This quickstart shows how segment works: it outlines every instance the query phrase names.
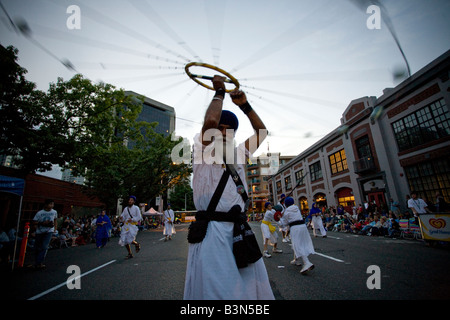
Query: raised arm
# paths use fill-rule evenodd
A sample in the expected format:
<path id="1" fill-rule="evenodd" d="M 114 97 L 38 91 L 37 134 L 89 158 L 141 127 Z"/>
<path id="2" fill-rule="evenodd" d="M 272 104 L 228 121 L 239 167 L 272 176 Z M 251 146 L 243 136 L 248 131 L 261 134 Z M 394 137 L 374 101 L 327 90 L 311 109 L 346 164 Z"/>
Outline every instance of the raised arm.
<path id="1" fill-rule="evenodd" d="M 215 75 L 212 80 L 214 89 L 216 90 L 216 93 L 207 109 L 204 119 L 204 121 L 201 133 L 202 137 L 202 144 L 206 146 L 212 142 L 210 138 L 204 139 L 206 131 L 210 129 L 216 129 L 218 128 L 223 106 L 223 101 L 225 94 L 225 86 L 224 82 L 225 78 L 217 75 Z"/>
<path id="2" fill-rule="evenodd" d="M 245 141 L 245 147 L 250 153 L 254 153 L 262 143 L 266 137 L 268 133 L 265 125 L 256 112 L 250 105 L 244 92 L 239 90 L 234 90 L 229 94 L 232 100 L 247 116 L 252 126 L 255 131 L 255 133 Z"/>

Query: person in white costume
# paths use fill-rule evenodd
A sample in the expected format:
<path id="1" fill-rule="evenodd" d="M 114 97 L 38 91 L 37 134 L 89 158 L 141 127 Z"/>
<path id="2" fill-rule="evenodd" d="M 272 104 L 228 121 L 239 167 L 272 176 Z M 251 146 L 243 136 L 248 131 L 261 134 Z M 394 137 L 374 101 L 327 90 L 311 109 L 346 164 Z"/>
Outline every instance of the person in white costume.
<path id="1" fill-rule="evenodd" d="M 201 133 L 194 136 L 193 187 L 193 200 L 197 210 L 195 222 L 191 223 L 188 234 L 189 248 L 184 293 L 184 300 L 270 300 L 274 298 L 260 249 L 255 237 L 248 224 L 244 213 L 246 202 L 243 200 L 247 194 L 247 188 L 245 170 L 245 159 L 248 154 L 255 151 L 265 137 L 261 135 L 265 128 L 263 123 L 247 101 L 246 96 L 240 89 L 229 93 L 233 103 L 239 106 L 249 119 L 254 130 L 255 134 L 235 149 L 234 144 L 234 135 L 239 123 L 235 113 L 221 109 L 225 95 L 225 78 L 215 75 L 212 81 L 216 93 L 206 112 Z M 225 159 L 237 155 L 241 160 L 235 158 L 231 170 L 229 161 L 223 162 L 224 157 L 217 157 L 216 153 L 223 150 L 222 142 L 225 144 Z M 215 132 L 214 138 L 207 134 L 210 129 Z M 235 172 L 231 176 L 226 174 L 234 168 Z M 257 143 L 251 143 L 250 139 L 257 139 Z M 240 181 L 243 185 L 236 185 Z"/>
<path id="2" fill-rule="evenodd" d="M 134 205 L 136 198 L 135 196 L 130 196 L 128 200 L 128 205 L 124 209 L 118 220 L 123 223 L 120 234 L 119 245 L 126 247 L 128 253 L 129 254 L 125 257 L 129 259 L 134 257 L 131 250 L 130 244 L 134 244 L 136 253 L 140 251 L 141 247 L 139 243 L 135 240 L 138 232 L 138 224 L 142 219 L 141 213 L 138 206 Z"/>
<path id="3" fill-rule="evenodd" d="M 289 226 L 282 226 L 281 224 L 280 229 L 280 230 L 282 234 L 282 242 L 289 242 L 290 240 L 289 230 Z M 281 212 L 283 215 L 286 208 L 286 207 L 284 203 L 286 197 L 285 194 L 281 194 L 280 198 L 280 202 L 278 202 L 278 205 L 282 208 Z"/>
<path id="4" fill-rule="evenodd" d="M 310 211 L 311 219 L 311 225 L 312 223 L 314 237 L 317 237 L 316 232 L 316 230 L 320 230 L 320 232 L 323 238 L 327 237 L 325 227 L 324 229 L 321 213 L 322 213 L 320 209 L 317 205 L 316 203 L 313 203 Z"/>
<path id="5" fill-rule="evenodd" d="M 168 204 L 167 208 L 164 212 L 164 229 L 163 233 L 165 237 L 164 241 L 171 240 L 172 238 L 172 234 L 175 234 L 174 220 L 175 218 L 174 212 L 171 208 L 170 204 Z"/>
<path id="6" fill-rule="evenodd" d="M 263 235 L 264 249 L 263 255 L 267 258 L 271 257 L 271 255 L 268 251 L 268 246 L 270 243 L 273 247 L 272 253 L 282 253 L 282 250 L 277 248 L 277 244 L 278 238 L 277 228 L 278 222 L 275 220 L 274 215 L 276 211 L 272 207 L 271 202 L 266 202 L 265 206 L 266 212 L 262 221 L 261 227 L 262 235 Z"/>
<path id="7" fill-rule="evenodd" d="M 311 237 L 305 224 L 305 222 L 297 205 L 294 204 L 294 199 L 291 197 L 286 197 L 285 202 L 286 207 L 283 216 L 280 220 L 281 224 L 285 225 L 289 225 L 290 229 L 292 246 L 294 253 L 294 260 L 292 260 L 290 264 L 301 265 L 300 258 L 303 262 L 303 266 L 301 270 L 301 274 L 305 274 L 310 270 L 314 269 L 314 265 L 309 261 L 308 256 L 315 253 Z"/>

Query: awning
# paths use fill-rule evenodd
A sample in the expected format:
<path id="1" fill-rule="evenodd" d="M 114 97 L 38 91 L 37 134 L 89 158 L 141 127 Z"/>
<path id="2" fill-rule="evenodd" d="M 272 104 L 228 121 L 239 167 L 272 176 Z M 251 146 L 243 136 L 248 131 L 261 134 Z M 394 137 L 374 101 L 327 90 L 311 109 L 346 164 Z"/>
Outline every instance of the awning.
<path id="1" fill-rule="evenodd" d="M 151 207 L 148 211 L 144 212 L 144 215 L 162 215 L 162 213 L 158 212 Z"/>
<path id="2" fill-rule="evenodd" d="M 18 216 L 16 230 L 18 234 L 19 231 L 20 221 L 21 217 L 22 203 L 25 184 L 25 180 L 18 178 L 0 175 L 0 192 L 5 192 L 15 194 L 20 196 L 20 200 Z M 14 253 L 13 255 L 12 270 L 14 270 L 15 259 L 18 239 L 17 235 L 15 238 Z"/>
<path id="3" fill-rule="evenodd" d="M 23 196 L 25 181 L 22 179 L 0 175 L 0 191 L 3 192 L 7 192 L 15 194 L 21 196 Z"/>

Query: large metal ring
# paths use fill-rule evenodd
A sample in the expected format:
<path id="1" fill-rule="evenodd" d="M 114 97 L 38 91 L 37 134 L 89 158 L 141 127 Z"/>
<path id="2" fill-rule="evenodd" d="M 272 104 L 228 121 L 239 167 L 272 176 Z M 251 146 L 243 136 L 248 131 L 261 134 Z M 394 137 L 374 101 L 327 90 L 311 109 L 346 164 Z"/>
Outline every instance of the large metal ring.
<path id="1" fill-rule="evenodd" d="M 212 65 L 204 63 L 196 62 L 191 62 L 187 64 L 186 63 L 185 70 L 186 74 L 194 81 L 200 85 L 208 89 L 215 91 L 213 87 L 206 84 L 197 79 L 204 79 L 211 80 L 214 78 L 213 77 L 201 75 L 193 74 L 188 69 L 192 66 L 198 66 L 208 68 L 217 71 L 222 74 L 229 78 L 224 81 L 228 83 L 232 83 L 236 86 L 235 87 L 234 89 L 225 89 L 225 91 L 229 93 L 230 92 L 234 90 L 239 88 L 240 85 L 237 79 L 235 78 L 230 74 L 224 70 Z"/>

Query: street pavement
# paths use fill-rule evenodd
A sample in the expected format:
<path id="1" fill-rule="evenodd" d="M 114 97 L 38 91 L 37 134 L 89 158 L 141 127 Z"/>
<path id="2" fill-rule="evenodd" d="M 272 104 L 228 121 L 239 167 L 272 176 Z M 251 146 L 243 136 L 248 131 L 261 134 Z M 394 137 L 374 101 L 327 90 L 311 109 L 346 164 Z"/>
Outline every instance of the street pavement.
<path id="1" fill-rule="evenodd" d="M 284 253 L 272 254 L 272 258 L 264 258 L 272 289 L 277 300 L 445 300 L 450 299 L 450 251 L 448 246 L 434 248 L 425 246 L 423 241 L 364 236 L 335 232 L 328 232 L 328 238 L 312 237 L 316 254 L 309 257 L 316 267 L 306 275 L 299 274 L 301 267 L 289 265 L 294 255 L 290 243 L 283 243 L 279 234 L 279 246 Z M 8 292 L 7 299 L 20 300 L 182 300 L 183 294 L 188 246 L 187 239 L 187 224 L 176 225 L 177 232 L 172 240 L 165 242 L 161 229 L 138 232 L 137 240 L 141 243 L 142 249 L 132 259 L 126 260 L 126 249 L 118 245 L 118 238 L 111 238 L 106 247 L 98 250 L 93 243 L 83 246 L 49 250 L 46 260 L 47 269 L 37 270 L 26 267 L 12 271 L 1 270 L 1 282 L 6 285 L 4 292 Z M 262 249 L 262 237 L 259 222 L 250 222 Z M 29 250 L 24 265 L 33 264 L 33 252 Z M 73 268 L 78 269 L 80 278 L 74 280 Z M 68 286 L 66 281 L 72 276 Z"/>

